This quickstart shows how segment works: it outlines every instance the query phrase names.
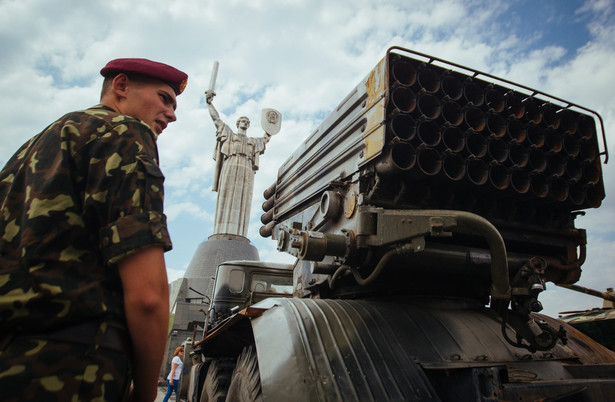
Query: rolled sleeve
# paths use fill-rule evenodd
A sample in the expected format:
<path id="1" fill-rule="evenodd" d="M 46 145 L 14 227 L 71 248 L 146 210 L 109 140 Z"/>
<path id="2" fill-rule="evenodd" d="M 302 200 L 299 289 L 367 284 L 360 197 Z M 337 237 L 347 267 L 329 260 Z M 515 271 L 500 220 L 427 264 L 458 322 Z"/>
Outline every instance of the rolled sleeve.
<path id="1" fill-rule="evenodd" d="M 154 245 L 162 246 L 165 251 L 171 250 L 172 246 L 169 234 L 166 225 L 166 215 L 151 211 L 138 214 L 125 216 L 110 224 L 104 227 L 100 230 L 101 248 L 104 260 L 109 264 L 113 264 L 143 248 Z"/>

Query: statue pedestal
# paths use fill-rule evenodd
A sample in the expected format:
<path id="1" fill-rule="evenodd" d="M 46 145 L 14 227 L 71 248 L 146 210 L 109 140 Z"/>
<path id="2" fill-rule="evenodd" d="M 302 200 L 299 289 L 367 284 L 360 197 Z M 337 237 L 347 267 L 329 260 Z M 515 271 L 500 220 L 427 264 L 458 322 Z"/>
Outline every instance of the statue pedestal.
<path id="1" fill-rule="evenodd" d="M 250 243 L 249 239 L 242 236 L 227 234 L 215 234 L 199 244 L 185 273 L 184 278 L 188 279 L 189 286 L 201 293 L 211 297 L 213 292 L 214 279 L 218 265 L 224 262 L 234 260 L 244 260 L 259 261 L 259 256 L 258 251 L 255 246 Z M 189 289 L 187 298 L 200 296 Z"/>

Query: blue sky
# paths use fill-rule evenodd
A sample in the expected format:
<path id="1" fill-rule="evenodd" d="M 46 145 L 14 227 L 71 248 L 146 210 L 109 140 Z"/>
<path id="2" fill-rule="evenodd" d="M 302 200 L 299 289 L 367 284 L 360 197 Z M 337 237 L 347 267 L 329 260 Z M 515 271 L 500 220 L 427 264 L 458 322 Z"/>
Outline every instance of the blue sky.
<path id="1" fill-rule="evenodd" d="M 169 279 L 181 278 L 198 244 L 211 235 L 216 193 L 211 191 L 215 129 L 204 106 L 203 92 L 207 87 L 214 59 L 220 62 L 215 104 L 225 121 L 233 123 L 239 115 L 248 115 L 253 122 L 249 135 L 259 136 L 260 109 L 272 106 L 283 113 L 282 130 L 269 144 L 256 177 L 249 236 L 260 252 L 262 261 L 292 261 L 291 257 L 277 253 L 274 241 L 259 238 L 261 192 L 275 180 L 277 169 L 297 146 L 383 57 L 388 47 L 397 45 L 423 52 L 527 85 L 598 111 L 604 119 L 610 143 L 615 144 L 615 84 L 611 71 L 615 61 L 615 3 L 611 0 L 574 1 L 566 0 L 434 0 L 366 0 L 346 1 L 324 0 L 109 0 L 101 3 L 67 0 L 0 0 L 0 117 L 5 126 L 0 132 L 0 166 L 5 162 L 20 145 L 64 113 L 97 104 L 102 80 L 98 72 L 108 60 L 120 57 L 144 57 L 169 63 L 189 73 L 188 89 L 178 98 L 178 122 L 171 124 L 159 139 L 161 164 L 166 176 L 166 212 L 175 249 L 166 254 Z M 604 167 L 607 197 L 601 208 L 578 220 L 578 226 L 588 228 L 589 255 L 580 284 L 601 290 L 615 285 L 615 214 L 613 196 L 615 174 L 612 162 Z M 554 316 L 559 311 L 599 306 L 601 300 L 550 286 L 542 298 L 546 312 Z"/>

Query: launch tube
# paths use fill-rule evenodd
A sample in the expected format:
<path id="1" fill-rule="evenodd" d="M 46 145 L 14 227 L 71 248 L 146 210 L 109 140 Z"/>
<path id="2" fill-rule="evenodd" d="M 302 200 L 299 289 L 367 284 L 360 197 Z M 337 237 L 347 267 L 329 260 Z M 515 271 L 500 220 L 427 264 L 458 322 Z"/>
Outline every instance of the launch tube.
<path id="1" fill-rule="evenodd" d="M 463 88 L 464 97 L 468 104 L 475 107 L 479 107 L 483 104 L 484 100 L 484 94 L 482 86 L 474 82 L 470 78 L 464 82 L 464 90 Z"/>
<path id="2" fill-rule="evenodd" d="M 432 119 L 436 119 L 440 115 L 441 111 L 441 106 L 439 101 L 434 95 L 428 94 L 423 94 L 418 97 L 417 102 L 417 107 L 420 114 L 422 118 Z"/>
<path id="3" fill-rule="evenodd" d="M 442 139 L 441 143 L 443 144 L 445 148 L 454 152 L 460 152 L 464 149 L 465 145 L 465 136 L 463 132 L 457 127 L 448 127 L 443 130 L 442 135 Z"/>
<path id="4" fill-rule="evenodd" d="M 487 141 L 487 154 L 489 158 L 499 163 L 502 163 L 508 159 L 509 154 L 509 150 L 508 146 L 505 142 L 501 140 L 496 138 L 492 138 Z"/>
<path id="5" fill-rule="evenodd" d="M 466 161 L 458 154 L 449 153 L 445 153 L 442 164 L 442 169 L 445 175 L 450 179 L 454 181 L 459 181 L 465 177 L 466 169 Z"/>
<path id="6" fill-rule="evenodd" d="M 462 97 L 463 93 L 463 82 L 451 74 L 447 74 L 442 77 L 441 82 L 441 89 L 444 96 L 454 101 L 458 100 Z"/>
<path id="7" fill-rule="evenodd" d="M 398 142 L 390 145 L 387 151 L 376 165 L 376 171 L 381 174 L 386 175 L 394 175 L 399 172 L 409 170 L 415 165 L 416 159 L 416 149 L 411 144 L 404 142 Z"/>
<path id="8" fill-rule="evenodd" d="M 555 177 L 550 180 L 550 193 L 551 197 L 557 201 L 564 201 L 568 198 L 569 188 L 569 184 L 563 179 Z"/>
<path id="9" fill-rule="evenodd" d="M 563 109 L 557 112 L 560 118 L 560 124 L 559 129 L 569 134 L 573 134 L 576 132 L 578 123 L 576 117 L 571 111 L 566 109 Z"/>
<path id="10" fill-rule="evenodd" d="M 584 203 L 586 198 L 587 192 L 587 186 L 579 183 L 575 183 L 570 186 L 568 197 L 571 203 L 578 206 Z"/>
<path id="11" fill-rule="evenodd" d="M 469 159 L 467 165 L 466 175 L 470 182 L 474 184 L 479 186 L 485 184 L 488 179 L 488 174 L 489 172 L 487 164 L 482 160 L 478 159 Z"/>
<path id="12" fill-rule="evenodd" d="M 578 122 L 578 127 L 577 132 L 580 138 L 584 140 L 588 140 L 593 138 L 595 130 L 595 123 L 592 117 L 586 116 L 582 116 Z"/>
<path id="13" fill-rule="evenodd" d="M 520 169 L 514 169 L 511 173 L 511 183 L 510 183 L 512 187 L 516 192 L 520 194 L 524 194 L 529 191 L 531 182 L 530 175 L 527 171 Z"/>
<path id="14" fill-rule="evenodd" d="M 489 167 L 489 181 L 491 185 L 495 188 L 499 190 L 504 190 L 509 187 L 510 181 L 510 174 L 508 169 L 504 165 L 497 163 L 492 163 Z"/>
<path id="15" fill-rule="evenodd" d="M 486 141 L 482 135 L 475 133 L 469 132 L 466 137 L 466 149 L 469 154 L 474 157 L 479 158 L 483 157 L 487 152 L 487 146 Z"/>
<path id="16" fill-rule="evenodd" d="M 411 140 L 415 136 L 416 128 L 416 122 L 410 115 L 406 114 L 397 114 L 390 120 L 389 127 L 394 136 L 401 140 Z"/>
<path id="17" fill-rule="evenodd" d="M 504 109 L 506 104 L 504 96 L 499 90 L 492 88 L 486 90 L 485 97 L 485 102 L 490 111 L 497 113 L 501 113 Z"/>
<path id="18" fill-rule="evenodd" d="M 425 175 L 429 176 L 433 176 L 439 173 L 442 167 L 442 157 L 438 151 L 432 148 L 424 147 L 418 149 L 416 160 L 416 167 Z"/>
<path id="19" fill-rule="evenodd" d="M 543 118 L 542 122 L 548 127 L 555 129 L 559 128 L 560 121 L 559 116 L 556 111 L 555 107 L 551 104 L 546 103 L 541 106 Z"/>
<path id="20" fill-rule="evenodd" d="M 583 167 L 579 160 L 571 159 L 566 162 L 565 167 L 565 171 L 566 175 L 569 179 L 573 181 L 577 181 L 583 177 L 584 177 Z"/>
<path id="21" fill-rule="evenodd" d="M 441 132 L 440 125 L 434 122 L 429 120 L 424 121 L 420 122 L 417 128 L 417 133 L 418 137 L 422 144 L 433 147 L 437 146 L 441 140 Z"/>
<path id="22" fill-rule="evenodd" d="M 513 91 L 509 91 L 505 96 L 506 102 L 506 109 L 509 114 L 514 118 L 519 119 L 523 116 L 525 111 L 524 106 L 521 100 Z"/>
<path id="23" fill-rule="evenodd" d="M 525 112 L 524 116 L 527 120 L 527 121 L 536 125 L 540 124 L 542 120 L 542 113 L 540 105 L 536 99 L 531 97 L 528 97 L 522 101 L 524 105 Z"/>
<path id="24" fill-rule="evenodd" d="M 416 95 L 410 88 L 404 87 L 396 87 L 393 91 L 391 95 L 391 99 L 393 104 L 395 108 L 395 112 L 399 112 L 408 113 L 412 112 L 416 106 Z"/>
<path id="25" fill-rule="evenodd" d="M 487 129 L 491 135 L 499 138 L 505 136 L 507 128 L 507 123 L 505 118 L 498 114 L 493 113 L 489 113 L 487 117 Z"/>
<path id="26" fill-rule="evenodd" d="M 425 90 L 428 93 L 435 93 L 439 90 L 440 86 L 440 82 L 439 75 L 435 70 L 425 67 L 419 69 L 417 76 L 417 81 L 421 89 Z"/>
<path id="27" fill-rule="evenodd" d="M 549 187 L 548 182 L 545 176 L 540 173 L 538 173 L 533 175 L 532 174 L 530 187 L 533 194 L 539 198 L 546 198 L 549 193 Z"/>
<path id="28" fill-rule="evenodd" d="M 470 106 L 466 110 L 464 114 L 464 119 L 469 128 L 470 128 L 476 132 L 480 132 L 485 128 L 486 122 L 485 116 L 483 112 L 479 108 Z"/>
<path id="29" fill-rule="evenodd" d="M 411 63 L 407 62 L 400 61 L 393 64 L 392 69 L 392 74 L 395 81 L 402 85 L 407 86 L 412 86 L 416 81 L 417 73 L 415 68 Z"/>
<path id="30" fill-rule="evenodd" d="M 519 120 L 515 119 L 509 119 L 507 122 L 507 133 L 508 137 L 511 141 L 515 141 L 521 144 L 525 140 L 526 136 L 526 131 L 525 127 Z"/>
<path id="31" fill-rule="evenodd" d="M 531 170 L 535 172 L 543 172 L 547 167 L 547 158 L 544 152 L 538 149 L 532 149 L 529 154 L 528 165 Z"/>
<path id="32" fill-rule="evenodd" d="M 528 164 L 529 158 L 529 152 L 527 148 L 519 143 L 514 142 L 508 145 L 509 149 L 508 156 L 509 154 L 509 160 L 512 165 L 516 167 L 524 167 Z"/>
<path id="33" fill-rule="evenodd" d="M 569 135 L 564 138 L 563 143 L 563 149 L 566 155 L 573 158 L 579 155 L 580 151 L 580 143 L 579 139 L 573 136 Z"/>
<path id="34" fill-rule="evenodd" d="M 560 152 L 563 147 L 563 138 L 561 134 L 558 130 L 552 129 L 548 129 L 545 134 L 545 147 L 547 151 Z"/>
<path id="35" fill-rule="evenodd" d="M 442 116 L 449 124 L 453 126 L 457 126 L 462 123 L 463 119 L 463 111 L 461 107 L 457 102 L 453 101 L 446 101 L 442 107 Z"/>
<path id="36" fill-rule="evenodd" d="M 582 177 L 586 183 L 594 185 L 595 184 L 597 184 L 600 178 L 600 171 L 594 164 L 586 163 L 586 164 L 582 166 L 581 171 L 582 169 Z"/>
<path id="37" fill-rule="evenodd" d="M 539 127 L 540 126 L 531 125 L 527 127 L 526 134 L 527 141 L 529 142 L 531 148 L 540 148 L 544 146 L 545 140 L 544 130 Z"/>

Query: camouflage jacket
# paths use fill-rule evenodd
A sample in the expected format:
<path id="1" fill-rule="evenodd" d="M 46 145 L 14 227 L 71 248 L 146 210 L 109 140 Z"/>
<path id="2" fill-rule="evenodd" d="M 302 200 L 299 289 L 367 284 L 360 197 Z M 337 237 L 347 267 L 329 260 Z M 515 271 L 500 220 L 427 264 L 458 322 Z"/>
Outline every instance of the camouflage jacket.
<path id="1" fill-rule="evenodd" d="M 22 146 L 0 173 L 0 330 L 38 331 L 98 317 L 124 322 L 124 310 L 121 284 L 117 270 L 117 261 L 144 247 L 158 244 L 168 251 L 171 247 L 163 209 L 163 176 L 158 166 L 156 135 L 142 121 L 117 113 L 101 104 L 86 110 L 67 114 Z"/>

